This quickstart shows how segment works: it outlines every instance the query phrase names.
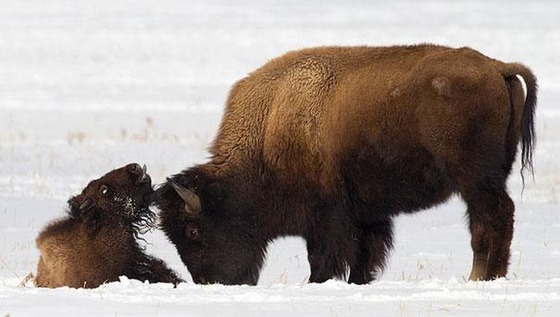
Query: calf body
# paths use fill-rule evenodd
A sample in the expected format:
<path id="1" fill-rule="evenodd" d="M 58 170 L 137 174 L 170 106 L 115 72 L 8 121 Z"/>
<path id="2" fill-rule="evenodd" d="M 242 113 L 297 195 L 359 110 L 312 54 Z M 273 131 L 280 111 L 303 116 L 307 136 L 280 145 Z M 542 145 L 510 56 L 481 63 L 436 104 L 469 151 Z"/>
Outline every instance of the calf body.
<path id="1" fill-rule="evenodd" d="M 148 208 L 151 202 L 152 190 L 150 178 L 138 164 L 133 163 L 119 169 L 114 170 L 99 179 L 89 183 L 82 193 L 69 201 L 70 208 L 69 215 L 48 225 L 39 235 L 36 242 L 41 254 L 38 264 L 35 285 L 42 287 L 59 287 L 63 286 L 93 288 L 107 282 L 117 281 L 122 275 L 143 281 L 178 283 L 182 281 L 163 261 L 144 253 L 137 240 L 139 235 L 152 226 L 155 216 Z"/>
<path id="2" fill-rule="evenodd" d="M 344 277 L 349 268 L 348 282 L 367 283 L 378 275 L 392 246 L 393 216 L 422 210 L 444 202 L 456 192 L 466 201 L 474 256 L 470 280 L 484 280 L 506 276 L 513 229 L 514 204 L 506 192 L 506 182 L 521 142 L 523 167 L 531 167 L 534 142 L 533 116 L 536 102 L 536 79 L 524 65 L 497 61 L 468 48 L 456 49 L 432 45 L 397 47 L 323 47 L 291 52 L 271 61 L 235 84 L 231 91 L 219 131 L 210 150 L 212 155 L 209 162 L 188 169 L 170 178 L 156 193 L 163 229 L 174 244 L 196 283 L 256 284 L 268 242 L 279 236 L 296 235 L 306 239 L 312 282 L 321 282 L 334 277 Z M 516 75 L 520 75 L 528 86 L 526 96 Z"/>

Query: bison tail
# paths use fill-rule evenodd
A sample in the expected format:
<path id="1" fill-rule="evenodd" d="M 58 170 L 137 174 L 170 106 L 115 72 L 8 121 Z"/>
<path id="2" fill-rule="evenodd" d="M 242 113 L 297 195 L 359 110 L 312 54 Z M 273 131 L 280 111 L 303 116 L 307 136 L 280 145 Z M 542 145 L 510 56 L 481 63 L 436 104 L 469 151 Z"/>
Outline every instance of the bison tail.
<path id="1" fill-rule="evenodd" d="M 536 138 L 534 121 L 535 115 L 535 111 L 537 100 L 537 89 L 538 89 L 536 77 L 526 66 L 518 63 L 506 63 L 499 66 L 502 76 L 507 80 L 518 75 L 522 77 L 526 87 L 526 92 L 525 101 L 521 115 L 521 134 L 522 166 L 522 170 L 530 170 L 533 174 L 533 156 Z"/>

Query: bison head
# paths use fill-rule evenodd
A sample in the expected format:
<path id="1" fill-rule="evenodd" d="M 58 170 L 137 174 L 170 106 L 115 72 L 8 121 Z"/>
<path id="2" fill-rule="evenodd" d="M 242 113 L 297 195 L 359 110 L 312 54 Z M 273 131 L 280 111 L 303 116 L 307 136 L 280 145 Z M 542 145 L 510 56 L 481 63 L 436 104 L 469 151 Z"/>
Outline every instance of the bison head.
<path id="1" fill-rule="evenodd" d="M 138 164 L 132 163 L 114 170 L 95 180 L 91 181 L 79 195 L 72 197 L 69 201 L 71 218 L 84 221 L 88 233 L 93 234 L 104 225 L 111 224 L 121 224 L 125 229 L 129 230 L 137 237 L 151 228 L 155 219 L 155 215 L 149 208 L 153 193 L 150 176 L 146 172 L 146 166 L 142 167 Z"/>
<path id="2" fill-rule="evenodd" d="M 246 284 L 253 285 L 257 283 L 264 256 L 264 247 L 262 241 L 255 232 L 255 224 L 245 217 L 233 198 L 231 193 L 227 193 L 223 188 L 224 184 L 206 176 L 195 168 L 167 179 L 166 183 L 156 190 L 155 202 L 160 211 L 160 221 L 161 227 L 171 242 L 175 245 L 180 256 L 190 273 L 195 283 L 204 284 L 219 283 L 229 285 Z"/>

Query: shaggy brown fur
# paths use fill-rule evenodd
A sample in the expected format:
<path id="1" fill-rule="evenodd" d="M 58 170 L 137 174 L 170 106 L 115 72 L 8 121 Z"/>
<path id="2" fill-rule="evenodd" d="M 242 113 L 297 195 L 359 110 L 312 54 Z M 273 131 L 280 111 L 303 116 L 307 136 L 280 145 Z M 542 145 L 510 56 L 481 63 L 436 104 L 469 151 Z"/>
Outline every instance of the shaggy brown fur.
<path id="1" fill-rule="evenodd" d="M 444 202 L 456 192 L 466 201 L 474 255 L 470 280 L 485 280 L 506 276 L 513 229 L 514 204 L 506 192 L 506 181 L 517 153 L 517 144 L 521 143 L 523 168 L 531 168 L 534 143 L 534 112 L 536 104 L 536 80 L 531 71 L 521 64 L 499 62 L 469 48 L 457 49 L 432 45 L 387 47 L 320 47 L 291 52 L 271 61 L 235 84 L 230 94 L 219 132 L 211 148 L 211 161 L 178 173 L 156 191 L 156 202 L 161 210 L 161 223 L 196 282 L 235 284 L 257 282 L 267 245 L 275 237 L 298 234 L 306 239 L 311 271 L 310 282 L 321 282 L 334 277 L 343 277 L 349 268 L 350 283 L 367 283 L 378 275 L 392 246 L 392 219 L 394 215 L 419 211 Z M 520 75 L 528 86 L 526 96 L 516 75 Z"/>
<path id="2" fill-rule="evenodd" d="M 81 194 L 69 200 L 69 215 L 47 226 L 39 235 L 36 242 L 41 254 L 38 264 L 35 285 L 42 287 L 62 287 L 60 286 L 94 288 L 106 282 L 117 281 L 120 276 L 124 275 L 130 278 L 153 282 L 167 282 L 177 284 L 182 281 L 163 261 L 145 254 L 137 241 L 138 235 L 152 228 L 155 215 L 148 209 L 153 192 L 149 175 L 137 164 L 133 163 L 110 172 L 99 179 L 90 182 Z"/>

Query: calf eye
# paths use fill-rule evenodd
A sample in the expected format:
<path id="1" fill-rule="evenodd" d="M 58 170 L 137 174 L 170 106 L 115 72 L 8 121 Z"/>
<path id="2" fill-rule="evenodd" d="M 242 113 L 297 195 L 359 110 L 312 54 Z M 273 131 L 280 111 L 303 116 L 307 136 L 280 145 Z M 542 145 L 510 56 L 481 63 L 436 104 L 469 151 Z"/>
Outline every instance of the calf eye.
<path id="1" fill-rule="evenodd" d="M 107 185 L 102 185 L 100 188 L 100 193 L 103 195 L 107 195 L 109 191 L 109 189 Z"/>

